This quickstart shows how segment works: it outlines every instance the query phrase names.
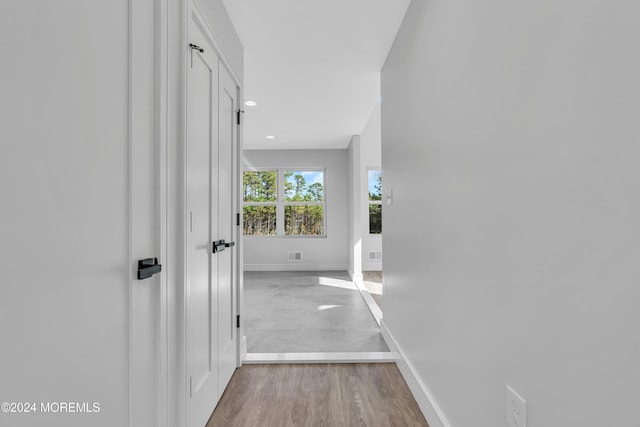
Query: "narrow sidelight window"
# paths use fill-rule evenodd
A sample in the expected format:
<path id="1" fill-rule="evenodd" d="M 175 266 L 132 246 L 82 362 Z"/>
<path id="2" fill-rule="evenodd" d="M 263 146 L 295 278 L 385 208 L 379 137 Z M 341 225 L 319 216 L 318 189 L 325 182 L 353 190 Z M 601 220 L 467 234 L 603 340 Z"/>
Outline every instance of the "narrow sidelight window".
<path id="1" fill-rule="evenodd" d="M 369 234 L 382 234 L 382 175 L 381 170 L 372 169 L 368 171 L 368 188 L 369 210 Z"/>

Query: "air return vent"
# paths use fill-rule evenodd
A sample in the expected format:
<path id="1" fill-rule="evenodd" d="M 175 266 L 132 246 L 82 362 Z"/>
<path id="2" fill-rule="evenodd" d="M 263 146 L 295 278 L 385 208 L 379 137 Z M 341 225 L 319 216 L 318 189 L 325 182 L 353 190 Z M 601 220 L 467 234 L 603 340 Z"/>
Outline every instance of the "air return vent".
<path id="1" fill-rule="evenodd" d="M 380 251 L 370 251 L 369 254 L 369 260 L 382 260 L 382 252 Z"/>
<path id="2" fill-rule="evenodd" d="M 288 252 L 288 261 L 294 262 L 297 261 L 302 261 L 302 256 L 301 252 Z"/>

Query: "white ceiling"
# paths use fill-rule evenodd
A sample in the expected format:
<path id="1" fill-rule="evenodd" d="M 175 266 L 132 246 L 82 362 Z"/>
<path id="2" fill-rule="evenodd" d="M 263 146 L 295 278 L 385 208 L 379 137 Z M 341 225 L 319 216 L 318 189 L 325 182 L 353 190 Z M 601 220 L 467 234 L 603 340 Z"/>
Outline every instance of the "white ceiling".
<path id="1" fill-rule="evenodd" d="M 244 98 L 259 103 L 254 107 L 244 106 L 244 144 L 246 149 L 325 148 L 346 148 L 352 134 L 360 134 L 380 96 L 380 70 L 411 0 L 223 0 L 245 49 L 245 67 Z M 266 135 L 273 135 L 277 139 L 267 140 Z"/>

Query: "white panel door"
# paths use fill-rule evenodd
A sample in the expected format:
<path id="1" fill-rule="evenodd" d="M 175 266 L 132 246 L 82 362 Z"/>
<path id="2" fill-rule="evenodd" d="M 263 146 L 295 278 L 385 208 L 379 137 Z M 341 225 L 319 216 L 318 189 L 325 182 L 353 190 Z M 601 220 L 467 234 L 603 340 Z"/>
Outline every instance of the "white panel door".
<path id="1" fill-rule="evenodd" d="M 219 178 L 218 195 L 218 238 L 232 243 L 223 251 L 218 253 L 218 300 L 219 304 L 218 331 L 219 346 L 218 350 L 219 368 L 219 394 L 222 394 L 236 367 L 237 359 L 236 294 L 233 271 L 236 260 L 237 250 L 235 244 L 237 230 L 234 219 L 234 209 L 232 193 L 234 188 L 234 179 L 233 154 L 237 147 L 237 125 L 236 120 L 238 88 L 230 75 L 224 66 L 219 66 L 219 139 L 218 174 Z"/>
<path id="2" fill-rule="evenodd" d="M 217 164 L 216 130 L 214 125 L 217 121 L 217 77 L 218 58 L 210 48 L 202 52 L 192 48 L 187 75 L 187 112 L 186 179 L 186 329 L 187 347 L 186 352 L 187 388 L 187 426 L 192 427 L 203 427 L 214 409 L 218 398 L 217 327 L 217 257 L 211 257 L 212 224 L 218 225 L 217 210 L 212 208 L 212 202 L 218 202 L 212 195 L 217 185 L 212 166 Z M 197 41 L 203 38 L 193 35 L 193 39 Z"/>

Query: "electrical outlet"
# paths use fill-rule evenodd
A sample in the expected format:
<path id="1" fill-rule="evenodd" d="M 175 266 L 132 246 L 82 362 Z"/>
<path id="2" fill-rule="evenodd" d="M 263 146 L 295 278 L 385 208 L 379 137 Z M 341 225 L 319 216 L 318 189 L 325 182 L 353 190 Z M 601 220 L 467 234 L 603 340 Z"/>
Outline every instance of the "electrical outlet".
<path id="1" fill-rule="evenodd" d="M 509 386 L 507 386 L 507 427 L 526 427 L 526 401 L 514 390 Z"/>

